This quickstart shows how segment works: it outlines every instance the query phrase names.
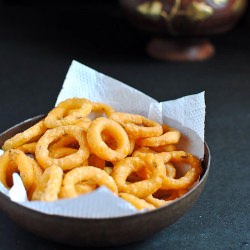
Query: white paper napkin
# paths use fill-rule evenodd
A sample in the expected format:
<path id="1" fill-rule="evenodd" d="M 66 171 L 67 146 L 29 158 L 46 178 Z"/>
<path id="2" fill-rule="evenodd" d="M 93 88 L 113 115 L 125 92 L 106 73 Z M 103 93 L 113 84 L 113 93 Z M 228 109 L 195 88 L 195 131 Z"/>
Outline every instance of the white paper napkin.
<path id="1" fill-rule="evenodd" d="M 144 115 L 161 123 L 165 123 L 181 131 L 182 135 L 181 144 L 182 149 L 193 154 L 202 159 L 204 155 L 204 138 L 205 116 L 205 107 L 204 92 L 197 94 L 188 96 L 175 100 L 158 103 L 157 101 L 141 92 L 121 82 L 94 70 L 78 62 L 73 61 L 67 74 L 61 90 L 57 99 L 56 104 L 68 98 L 77 97 L 81 97 L 89 99 L 93 101 L 105 103 L 114 107 L 117 111 L 134 113 Z M 133 206 L 116 196 L 106 188 L 102 187 L 91 193 L 72 199 L 64 199 L 53 202 L 26 201 L 22 192 L 20 196 L 18 193 L 13 191 L 20 189 L 20 178 L 17 174 L 11 191 L 6 191 L 6 188 L 0 185 L 0 191 L 7 195 L 11 194 L 10 198 L 15 202 L 43 213 L 82 218 L 103 218 L 124 216 L 139 213 Z"/>

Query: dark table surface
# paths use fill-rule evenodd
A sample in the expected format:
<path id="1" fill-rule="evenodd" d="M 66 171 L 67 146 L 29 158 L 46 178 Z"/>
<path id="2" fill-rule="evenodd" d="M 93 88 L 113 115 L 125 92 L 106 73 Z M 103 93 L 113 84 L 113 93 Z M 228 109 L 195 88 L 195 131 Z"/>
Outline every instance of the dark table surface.
<path id="1" fill-rule="evenodd" d="M 226 34 L 211 38 L 217 49 L 216 56 L 210 60 L 198 63 L 177 63 L 154 61 L 143 52 L 149 37 L 139 32 L 128 24 L 116 4 L 95 5 L 71 4 L 43 4 L 37 5 L 12 3 L 0 5 L 0 130 L 2 131 L 23 120 L 46 112 L 52 108 L 69 66 L 73 58 L 85 64 L 141 90 L 159 101 L 173 99 L 205 90 L 207 110 L 206 121 L 206 140 L 211 150 L 212 160 L 210 175 L 205 190 L 193 208 L 173 225 L 144 242 L 131 245 L 130 249 L 250 249 L 250 153 L 250 40 L 249 36 L 250 28 L 243 24 Z M 0 249 L 73 249 L 73 248 L 45 240 L 25 231 L 16 225 L 0 212 Z M 127 246 L 119 249 L 127 249 Z"/>

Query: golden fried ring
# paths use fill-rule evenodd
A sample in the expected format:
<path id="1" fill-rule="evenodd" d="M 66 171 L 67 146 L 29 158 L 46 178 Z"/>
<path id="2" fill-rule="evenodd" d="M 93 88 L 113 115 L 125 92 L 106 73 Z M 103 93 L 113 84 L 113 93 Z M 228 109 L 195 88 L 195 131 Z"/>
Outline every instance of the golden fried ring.
<path id="1" fill-rule="evenodd" d="M 165 173 L 165 169 L 163 159 L 153 154 L 149 154 L 143 159 L 136 157 L 128 157 L 118 162 L 114 167 L 112 172 L 112 176 L 117 185 L 119 192 L 123 192 L 127 193 L 132 194 L 140 198 L 144 198 L 158 190 L 162 184 L 162 177 Z M 152 175 L 147 179 L 132 183 L 127 183 L 127 179 L 132 173 L 137 171 L 145 167 L 151 169 Z"/>
<path id="2" fill-rule="evenodd" d="M 77 152 L 77 149 L 65 147 L 61 147 L 63 148 L 55 148 L 49 151 L 49 157 L 57 159 L 64 157 L 65 157 L 72 154 Z"/>
<path id="3" fill-rule="evenodd" d="M 62 183 L 63 176 L 63 172 L 61 168 L 57 166 L 53 165 L 52 166 L 46 169 L 45 170 L 32 196 L 32 200 L 49 201 L 54 201 L 58 199 L 58 194 L 59 194 Z"/>
<path id="4" fill-rule="evenodd" d="M 23 152 L 15 149 L 11 149 L 13 150 L 6 151 L 0 158 L 0 180 L 2 183 L 6 188 L 10 188 L 11 186 L 7 185 L 13 180 L 9 181 L 8 180 L 8 179 L 12 179 L 12 174 L 15 172 L 19 172 L 25 188 L 28 193 L 29 191 L 32 186 L 34 182 L 34 170 L 33 165 L 34 160 L 28 156 Z"/>
<path id="5" fill-rule="evenodd" d="M 78 149 L 79 148 L 79 144 L 75 137 L 68 135 L 64 135 L 66 136 L 63 136 L 57 141 L 49 146 L 49 150 L 52 151 L 59 148 L 63 148 L 66 147 Z"/>
<path id="6" fill-rule="evenodd" d="M 43 172 L 42 170 L 36 161 L 32 159 L 32 161 L 31 161 L 33 166 L 34 174 L 34 181 L 32 186 L 29 190 L 27 194 L 28 194 L 28 199 L 31 200 L 32 198 L 33 193 L 41 179 Z"/>
<path id="7" fill-rule="evenodd" d="M 202 172 L 201 161 L 191 154 L 187 153 L 183 151 L 174 151 L 169 153 L 171 156 L 170 162 L 177 163 L 182 163 L 190 165 L 192 167 L 185 174 L 185 175 L 177 179 L 172 178 L 167 176 L 167 174 L 163 179 L 163 181 L 161 189 L 185 189 L 192 185 L 199 177 Z"/>
<path id="8" fill-rule="evenodd" d="M 136 156 L 134 157 L 138 156 L 150 153 L 156 154 L 157 152 L 148 147 L 139 147 L 133 152 L 132 156 Z"/>
<path id="9" fill-rule="evenodd" d="M 79 166 L 89 157 L 90 153 L 86 137 L 86 132 L 78 126 L 71 125 L 67 126 L 63 126 L 48 130 L 40 139 L 37 143 L 35 155 L 38 162 L 44 169 L 54 165 L 61 167 L 64 170 L 68 170 Z M 78 142 L 80 146 L 77 152 L 59 159 L 51 158 L 49 155 L 49 150 L 48 148 L 51 143 L 59 138 L 65 135 L 69 135 L 75 138 Z"/>
<path id="10" fill-rule="evenodd" d="M 24 153 L 29 154 L 35 154 L 35 151 L 37 142 L 33 142 L 31 143 L 27 143 L 20 146 L 15 149 L 17 149 L 24 152 Z"/>
<path id="11" fill-rule="evenodd" d="M 86 183 L 78 183 L 75 185 L 75 189 L 78 195 L 83 194 L 85 194 L 91 192 L 95 190 L 97 185 L 96 184 Z"/>
<path id="12" fill-rule="evenodd" d="M 165 145 L 170 144 L 176 144 L 179 142 L 181 135 L 182 134 L 178 131 L 171 128 L 166 125 L 161 126 L 163 127 L 164 134 L 156 137 L 144 138 L 139 138 L 136 142 L 139 146 L 143 146 L 156 147 Z"/>
<path id="13" fill-rule="evenodd" d="M 91 120 L 88 118 L 84 118 L 84 119 L 76 124 L 76 125 L 80 127 L 86 131 L 86 133 L 91 123 Z"/>
<path id="14" fill-rule="evenodd" d="M 116 121 L 122 125 L 128 134 L 130 136 L 136 138 L 145 137 L 160 136 L 163 132 L 162 126 L 158 123 L 149 119 L 146 118 L 140 115 L 125 113 L 114 112 L 110 117 L 112 119 Z"/>
<path id="15" fill-rule="evenodd" d="M 44 123 L 44 120 L 41 120 L 41 121 L 37 123 L 23 132 L 21 133 L 19 133 L 14 136 L 6 141 L 5 142 L 2 147 L 3 150 L 5 151 L 11 149 L 16 148 L 30 141 L 34 138 L 40 136 L 45 133 L 45 132 L 47 129 Z"/>
<path id="16" fill-rule="evenodd" d="M 126 157 L 130 150 L 130 146 L 128 136 L 125 131 L 121 126 L 121 125 L 114 121 L 108 118 L 103 117 L 99 117 L 92 122 L 88 130 L 87 135 L 88 142 L 92 153 L 96 154 L 100 158 L 109 161 L 118 161 Z M 116 147 L 114 150 L 105 143 L 102 138 L 102 133 L 104 132 L 110 135 L 116 142 Z"/>
<path id="17" fill-rule="evenodd" d="M 160 146 L 156 147 L 150 147 L 151 149 L 159 153 L 164 152 L 178 151 L 177 150 L 177 149 L 176 145 L 169 144 L 169 145 Z"/>
<path id="18" fill-rule="evenodd" d="M 80 182 L 85 181 L 90 181 L 95 183 L 99 186 L 104 185 L 114 193 L 117 194 L 118 191 L 115 183 L 111 176 L 108 175 L 105 171 L 95 167 L 91 166 L 83 166 L 85 167 L 81 167 L 75 168 L 70 171 L 64 176 L 63 183 L 60 194 L 60 197 L 65 198 L 71 198 L 75 197 L 79 195 L 76 190 L 75 185 Z"/>
<path id="19" fill-rule="evenodd" d="M 173 200 L 165 201 L 167 200 L 161 199 L 160 199 L 153 197 L 152 193 L 151 195 L 147 196 L 145 199 L 147 202 L 155 206 L 156 208 L 167 205 L 173 202 Z"/>
<path id="20" fill-rule="evenodd" d="M 174 166 L 169 161 L 171 157 L 171 155 L 170 154 L 166 152 L 158 153 L 147 147 L 141 147 L 134 151 L 133 156 L 138 157 L 145 157 L 148 153 L 152 153 L 158 155 L 156 156 L 162 157 L 165 166 L 166 176 L 173 178 L 175 178 L 176 174 L 176 170 Z M 145 178 L 149 178 L 150 173 L 146 170 L 146 172 L 145 169 L 141 169 L 144 170 L 144 171 L 141 171 L 137 172 L 138 176 L 145 179 Z"/>
<path id="21" fill-rule="evenodd" d="M 104 113 L 108 118 L 113 112 L 114 114 L 115 110 L 111 107 L 108 105 L 101 103 L 96 102 L 92 102 L 92 112 Z"/>
<path id="22" fill-rule="evenodd" d="M 152 204 L 156 207 L 161 207 L 159 206 L 167 205 L 171 203 L 176 199 L 180 197 L 186 193 L 188 191 L 185 189 L 182 189 L 178 190 L 168 190 L 168 195 L 165 197 L 154 197 L 152 194 L 145 198 L 145 199 L 148 203 Z"/>
<path id="23" fill-rule="evenodd" d="M 135 139 L 131 137 L 129 137 L 130 149 L 130 150 L 128 154 L 129 155 L 131 155 L 133 152 L 135 148 Z"/>
<path id="24" fill-rule="evenodd" d="M 51 110 L 45 119 L 45 123 L 46 127 L 51 128 L 68 125 L 74 125 L 84 120 L 87 115 L 91 112 L 92 106 L 91 102 L 89 100 L 82 98 L 72 98 L 64 101 L 58 104 L 55 108 Z M 69 110 L 71 111 L 69 114 Z"/>
<path id="25" fill-rule="evenodd" d="M 153 204 L 150 204 L 143 199 L 137 197 L 131 194 L 125 193 L 119 193 L 119 196 L 123 199 L 130 203 L 132 205 L 137 209 L 140 210 L 144 209 L 148 209 L 150 210 L 155 209 L 155 206 L 151 205 Z"/>

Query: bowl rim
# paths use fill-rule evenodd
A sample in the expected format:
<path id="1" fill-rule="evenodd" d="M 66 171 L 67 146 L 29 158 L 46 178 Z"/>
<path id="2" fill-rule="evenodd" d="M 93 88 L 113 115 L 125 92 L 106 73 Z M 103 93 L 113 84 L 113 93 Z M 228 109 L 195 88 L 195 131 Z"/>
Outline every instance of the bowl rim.
<path id="1" fill-rule="evenodd" d="M 33 213 L 35 215 L 41 215 L 56 218 L 54 219 L 72 220 L 77 221 L 81 220 L 86 221 L 94 221 L 92 222 L 99 221 L 113 220 L 128 219 L 133 219 L 133 218 L 157 213 L 162 210 L 164 210 L 171 207 L 193 193 L 199 186 L 203 184 L 203 182 L 207 179 L 210 169 L 211 155 L 210 150 L 205 140 L 204 142 L 204 157 L 202 160 L 202 165 L 206 155 L 207 159 L 207 165 L 204 167 L 202 166 L 204 171 L 201 176 L 200 181 L 196 184 L 186 193 L 169 204 L 168 205 L 159 207 L 152 210 L 149 210 L 144 212 L 140 212 L 133 214 L 129 215 L 112 217 L 98 218 L 86 218 L 66 216 L 61 215 L 49 214 L 38 211 L 24 206 L 17 202 L 11 201 L 5 194 L 0 191 L 0 199 L 4 199 L 9 200 L 6 202 L 11 202 L 12 204 L 20 209 L 27 209 L 29 213 Z M 15 128 L 16 128 L 25 123 L 44 118 L 45 117 L 44 113 L 25 120 L 19 123 L 0 133 L 0 137 Z"/>

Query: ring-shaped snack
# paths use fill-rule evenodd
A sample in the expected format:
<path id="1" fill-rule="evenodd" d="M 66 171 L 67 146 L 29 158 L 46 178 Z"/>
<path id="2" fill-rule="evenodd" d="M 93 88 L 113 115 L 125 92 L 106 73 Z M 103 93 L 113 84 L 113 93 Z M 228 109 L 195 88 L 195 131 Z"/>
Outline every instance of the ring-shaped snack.
<path id="1" fill-rule="evenodd" d="M 172 144 L 170 144 L 168 145 L 161 146 L 155 147 L 150 147 L 151 149 L 159 153 L 164 152 L 178 151 L 177 150 L 177 146 Z"/>
<path id="2" fill-rule="evenodd" d="M 110 117 L 111 114 L 115 112 L 115 111 L 111 106 L 101 103 L 96 102 L 92 102 L 92 112 L 104 113 L 107 117 Z"/>
<path id="3" fill-rule="evenodd" d="M 137 197 L 131 194 L 125 193 L 119 193 L 119 195 L 120 197 L 128 202 L 133 205 L 136 209 L 140 210 L 144 209 L 148 209 L 150 210 L 155 209 L 155 206 L 149 203 L 143 199 Z"/>
<path id="4" fill-rule="evenodd" d="M 70 98 L 72 99 L 67 99 L 64 101 L 58 104 L 55 108 L 50 111 L 44 121 L 47 128 L 53 128 L 61 126 L 72 125 L 74 125 L 82 121 L 90 114 L 92 107 L 92 105 L 90 101 L 86 99 L 82 98 Z"/>
<path id="5" fill-rule="evenodd" d="M 92 122 L 88 130 L 87 135 L 88 142 L 92 153 L 96 154 L 100 158 L 111 162 L 118 161 L 126 157 L 130 150 L 130 145 L 127 133 L 125 131 L 120 124 L 108 118 L 103 117 L 99 117 Z M 102 137 L 102 133 L 108 134 L 115 140 L 117 148 L 113 149 L 106 144 Z"/>
<path id="6" fill-rule="evenodd" d="M 12 180 L 12 174 L 16 172 L 19 172 L 25 188 L 28 193 L 33 184 L 35 179 L 34 172 L 34 167 L 35 161 L 20 150 L 12 149 L 13 150 L 6 151 L 0 158 L 0 180 L 5 187 L 9 188 L 13 185 Z"/>
<path id="7" fill-rule="evenodd" d="M 78 183 L 75 185 L 75 189 L 78 195 L 82 194 L 86 194 L 95 190 L 97 186 L 96 184 L 92 183 Z"/>
<path id="8" fill-rule="evenodd" d="M 59 148 L 55 148 L 51 150 L 50 148 L 49 153 L 49 157 L 57 159 L 64 157 L 65 157 L 72 154 L 77 152 L 77 149 L 73 148 L 66 147 L 63 147 Z"/>
<path id="9" fill-rule="evenodd" d="M 162 185 L 161 189 L 167 189 L 165 190 L 172 189 L 184 189 L 188 188 L 197 181 L 197 180 L 202 172 L 201 161 L 200 163 L 199 159 L 192 155 L 183 151 L 174 151 L 169 153 L 171 156 L 170 162 L 174 163 L 189 164 L 191 168 L 181 177 L 177 179 L 175 179 L 166 175 L 164 176 Z"/>
<path id="10" fill-rule="evenodd" d="M 162 178 L 165 174 L 165 168 L 164 163 L 162 158 L 153 154 L 149 154 L 142 159 L 138 157 L 128 157 L 118 162 L 114 167 L 112 172 L 112 176 L 116 183 L 118 188 L 119 192 L 122 192 L 132 194 L 140 198 L 143 198 L 157 191 L 161 187 L 162 183 Z M 127 178 L 134 172 L 136 172 L 145 167 L 150 169 L 152 173 L 150 177 L 147 179 L 136 182 L 130 183 L 127 182 Z"/>
<path id="11" fill-rule="evenodd" d="M 39 140 L 37 143 L 35 155 L 38 162 L 44 169 L 54 165 L 61 167 L 64 170 L 68 170 L 79 166 L 89 157 L 90 153 L 86 137 L 86 132 L 78 126 L 71 125 L 67 126 L 63 126 L 48 130 Z M 78 142 L 80 147 L 76 152 L 70 155 L 57 159 L 49 156 L 49 146 L 52 142 L 65 135 L 69 135 L 75 138 Z"/>
<path id="12" fill-rule="evenodd" d="M 166 125 L 164 125 L 162 126 L 163 130 L 163 134 L 159 136 L 155 137 L 143 138 L 139 138 L 136 142 L 139 146 L 143 146 L 154 147 L 162 146 L 170 144 L 176 144 L 179 142 L 181 135 L 181 133 L 177 130 L 173 129 Z"/>
<path id="13" fill-rule="evenodd" d="M 154 197 L 153 194 L 152 194 L 145 198 L 145 199 L 148 203 L 152 204 L 156 207 L 158 207 L 170 204 L 171 203 L 176 199 L 180 197 L 186 193 L 188 191 L 185 189 L 182 189 L 178 190 L 168 190 L 168 195 L 165 197 Z"/>
<path id="14" fill-rule="evenodd" d="M 117 112 L 113 112 L 115 113 L 111 114 L 110 118 L 121 124 L 124 129 L 125 129 L 129 136 L 136 138 L 145 137 L 159 136 L 162 135 L 163 131 L 162 126 L 158 123 L 143 116 L 135 114 L 123 113 Z"/>
<path id="15" fill-rule="evenodd" d="M 145 202 L 146 201 L 150 204 L 151 204 L 155 207 L 157 208 L 163 206 L 170 204 L 172 201 L 173 200 L 167 201 L 166 200 L 153 197 L 152 193 L 151 195 L 150 195 L 145 198 Z"/>
<path id="16" fill-rule="evenodd" d="M 45 170 L 32 196 L 32 200 L 49 201 L 54 201 L 58 199 L 58 194 L 59 194 L 62 183 L 63 176 L 63 172 L 61 168 L 57 166 L 53 165 Z"/>
<path id="17" fill-rule="evenodd" d="M 176 176 L 176 170 L 174 166 L 169 161 L 171 157 L 171 155 L 167 152 L 158 153 L 147 147 L 141 147 L 134 151 L 134 153 L 132 155 L 136 157 L 141 157 L 139 158 L 145 157 L 148 153 L 152 153 L 158 155 L 156 156 L 162 157 L 165 166 L 166 176 L 173 178 Z M 137 174 L 138 175 L 142 178 L 148 178 L 150 174 L 147 170 L 148 169 L 142 169 L 142 171 L 138 171 Z"/>
<path id="18" fill-rule="evenodd" d="M 17 149 L 24 152 L 24 153 L 29 154 L 35 154 L 35 151 L 37 142 L 33 142 L 31 143 L 27 143 L 20 146 L 15 149 Z"/>
<path id="19" fill-rule="evenodd" d="M 83 166 L 85 167 L 80 167 L 72 169 L 72 170 L 65 174 L 63 181 L 63 184 L 60 193 L 60 197 L 63 198 L 72 198 L 78 196 L 79 194 L 76 189 L 75 185 L 84 181 L 90 181 L 97 184 L 97 186 L 99 186 L 103 185 L 107 187 L 109 189 L 115 194 L 119 193 L 118 192 L 116 184 L 112 178 L 112 177 L 108 175 L 105 171 L 95 167 L 91 166 Z"/>
<path id="20" fill-rule="evenodd" d="M 44 120 L 42 120 L 37 123 L 23 132 L 17 134 L 11 138 L 6 141 L 5 142 L 2 147 L 2 150 L 6 151 L 7 150 L 16 148 L 32 140 L 33 139 L 38 137 L 45 133 L 45 132 L 47 129 L 44 123 Z"/>
<path id="21" fill-rule="evenodd" d="M 91 120 L 88 118 L 84 118 L 83 120 L 75 124 L 80 127 L 85 131 L 87 132 L 88 129 L 91 123 Z"/>
<path id="22" fill-rule="evenodd" d="M 66 147 L 78 149 L 79 148 L 79 144 L 75 137 L 69 135 L 65 135 L 60 138 L 60 139 L 49 146 L 49 150 L 52 151 L 59 148 L 63 148 Z"/>

